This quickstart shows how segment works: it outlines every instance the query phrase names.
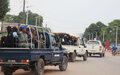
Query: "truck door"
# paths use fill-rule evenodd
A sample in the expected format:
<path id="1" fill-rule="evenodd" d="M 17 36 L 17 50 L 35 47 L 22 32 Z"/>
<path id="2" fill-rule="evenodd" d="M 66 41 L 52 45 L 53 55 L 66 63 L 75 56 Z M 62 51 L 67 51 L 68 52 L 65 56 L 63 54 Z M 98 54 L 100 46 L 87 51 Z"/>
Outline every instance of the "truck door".
<path id="1" fill-rule="evenodd" d="M 53 60 L 52 61 L 60 62 L 59 61 L 61 60 L 62 56 L 62 50 L 60 50 L 60 48 L 58 44 L 60 43 L 56 42 L 56 40 L 54 36 L 55 35 L 51 35 L 51 42 L 52 46 L 51 46 L 53 50 Z"/>

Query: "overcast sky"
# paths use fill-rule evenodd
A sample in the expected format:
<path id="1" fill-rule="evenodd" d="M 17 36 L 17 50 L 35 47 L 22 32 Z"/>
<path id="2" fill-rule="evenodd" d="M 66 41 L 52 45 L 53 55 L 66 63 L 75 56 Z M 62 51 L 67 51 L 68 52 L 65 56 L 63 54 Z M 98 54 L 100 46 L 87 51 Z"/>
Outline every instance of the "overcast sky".
<path id="1" fill-rule="evenodd" d="M 26 0 L 26 5 L 30 7 L 28 9 L 43 16 L 44 18 L 44 23 L 47 24 L 48 24 L 48 26 L 52 28 L 54 32 L 61 32 L 78 33 L 82 33 L 84 32 L 86 27 L 87 27 L 92 23 L 94 23 L 98 21 L 101 21 L 106 24 L 115 19 L 120 19 L 120 0 Z M 13 14 L 18 14 L 21 10 L 22 12 L 22 4 L 23 0 L 10 0 L 10 3 L 11 11 L 8 13 Z"/>

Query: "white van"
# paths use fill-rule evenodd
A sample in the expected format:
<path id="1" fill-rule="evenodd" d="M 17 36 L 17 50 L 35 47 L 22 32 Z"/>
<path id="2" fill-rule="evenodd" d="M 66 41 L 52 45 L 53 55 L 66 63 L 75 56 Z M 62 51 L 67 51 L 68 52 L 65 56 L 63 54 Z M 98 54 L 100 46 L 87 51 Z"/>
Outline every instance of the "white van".
<path id="1" fill-rule="evenodd" d="M 83 60 L 86 61 L 87 59 L 87 51 L 85 47 L 84 42 L 83 44 L 81 39 L 80 41 L 80 37 L 77 35 L 70 34 L 66 33 L 53 33 L 56 35 L 60 37 L 61 39 L 62 47 L 68 49 L 70 51 L 69 56 L 69 60 L 73 62 L 76 60 L 76 56 L 81 57 L 83 57 Z"/>
<path id="2" fill-rule="evenodd" d="M 105 55 L 105 49 L 102 44 L 101 41 L 97 40 L 89 40 L 87 43 L 87 48 L 89 56 L 91 56 L 93 54 L 99 54 L 101 56 L 99 57 L 104 57 Z"/>

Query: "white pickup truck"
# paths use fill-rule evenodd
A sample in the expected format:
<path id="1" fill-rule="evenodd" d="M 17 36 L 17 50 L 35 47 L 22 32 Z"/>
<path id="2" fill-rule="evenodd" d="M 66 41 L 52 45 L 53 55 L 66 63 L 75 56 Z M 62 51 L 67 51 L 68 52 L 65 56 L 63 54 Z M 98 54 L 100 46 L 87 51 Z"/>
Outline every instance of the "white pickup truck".
<path id="1" fill-rule="evenodd" d="M 86 47 L 83 42 L 80 38 L 79 36 L 75 35 L 71 34 L 73 35 L 66 33 L 55 33 L 55 35 L 59 36 L 61 39 L 62 44 L 63 48 L 64 48 L 68 49 L 70 53 L 69 54 L 69 59 L 71 62 L 75 62 L 77 55 L 79 57 L 83 57 L 83 60 L 86 61 L 87 61 L 87 54 L 88 52 L 86 48 L 84 47 Z"/>
<path id="2" fill-rule="evenodd" d="M 101 41 L 97 40 L 89 40 L 87 43 L 87 48 L 89 56 L 91 56 L 93 54 L 99 54 L 101 56 L 99 57 L 104 57 L 105 55 L 105 49 L 102 44 Z"/>

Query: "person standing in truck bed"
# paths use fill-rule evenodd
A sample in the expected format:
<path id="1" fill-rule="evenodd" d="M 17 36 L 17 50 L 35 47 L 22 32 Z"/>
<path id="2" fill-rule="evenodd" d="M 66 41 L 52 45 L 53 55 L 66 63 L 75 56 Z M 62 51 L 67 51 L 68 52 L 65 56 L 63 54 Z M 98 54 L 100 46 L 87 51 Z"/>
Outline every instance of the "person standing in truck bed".
<path id="1" fill-rule="evenodd" d="M 25 25 L 20 26 L 20 23 L 18 26 L 18 32 L 17 30 L 19 43 L 18 46 L 24 48 L 29 48 L 30 45 L 29 45 L 28 41 L 28 37 L 26 31 L 27 26 Z M 21 32 L 20 30 L 21 28 Z"/>

